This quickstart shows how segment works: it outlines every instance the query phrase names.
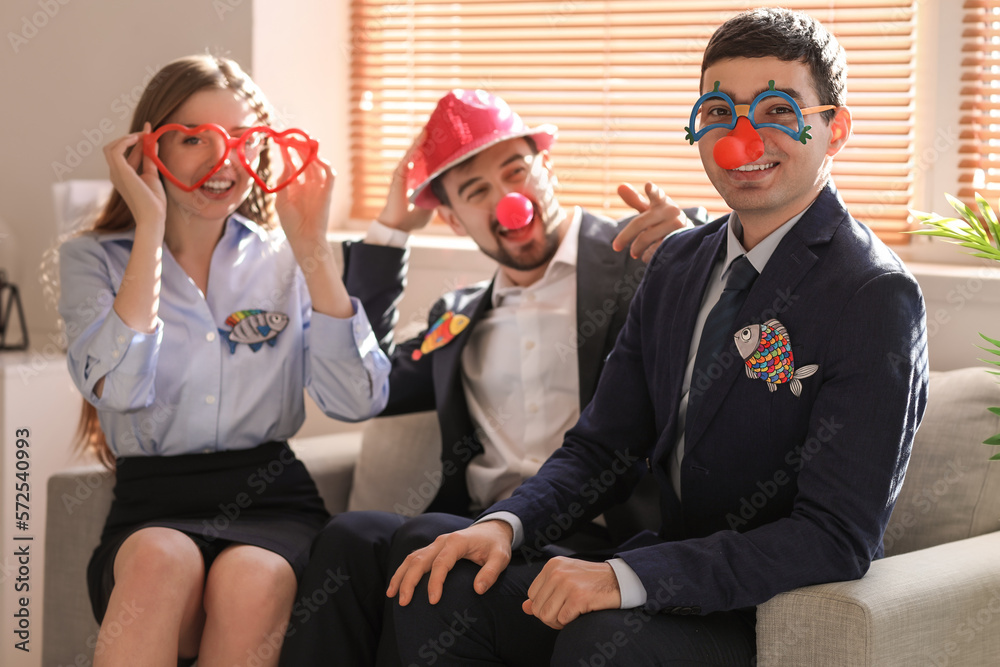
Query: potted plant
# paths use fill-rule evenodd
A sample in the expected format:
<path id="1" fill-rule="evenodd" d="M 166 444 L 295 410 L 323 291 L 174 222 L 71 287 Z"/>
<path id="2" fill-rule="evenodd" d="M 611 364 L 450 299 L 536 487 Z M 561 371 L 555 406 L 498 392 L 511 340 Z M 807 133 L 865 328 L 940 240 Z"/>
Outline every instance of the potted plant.
<path id="1" fill-rule="evenodd" d="M 928 228 L 913 231 L 912 233 L 943 238 L 962 247 L 972 250 L 971 255 L 977 257 L 1000 262 L 1000 222 L 988 202 L 977 193 L 976 200 L 981 217 L 971 208 L 953 196 L 945 194 L 949 202 L 959 214 L 961 218 L 947 218 L 936 214 L 911 211 L 915 218 Z M 994 357 L 980 360 L 1000 368 L 1000 340 L 991 338 L 980 332 L 980 335 L 991 347 L 979 347 Z M 1000 432 L 983 441 L 986 445 L 1000 446 Z M 989 407 L 989 411 L 1000 416 L 1000 407 Z M 1000 453 L 992 455 L 989 460 L 1000 460 Z M 990 373 L 1000 377 L 1000 371 L 990 371 Z"/>

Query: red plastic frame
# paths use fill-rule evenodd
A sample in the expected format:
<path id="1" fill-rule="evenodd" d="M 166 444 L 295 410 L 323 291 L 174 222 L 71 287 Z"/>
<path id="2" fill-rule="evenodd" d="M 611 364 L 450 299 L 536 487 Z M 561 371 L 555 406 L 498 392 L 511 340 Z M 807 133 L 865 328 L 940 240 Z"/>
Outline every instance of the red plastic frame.
<path id="1" fill-rule="evenodd" d="M 210 123 L 193 127 L 172 123 L 161 126 L 153 132 L 143 137 L 143 153 L 152 160 L 164 177 L 185 192 L 192 192 L 205 184 L 225 163 L 231 151 L 235 148 L 241 164 L 265 193 L 273 193 L 285 187 L 298 177 L 318 155 L 318 142 L 302 130 L 293 128 L 279 132 L 268 126 L 257 126 L 247 129 L 238 137 L 231 137 L 225 129 L 216 124 Z M 193 136 L 206 131 L 213 131 L 220 135 L 225 143 L 226 149 L 218 163 L 193 185 L 184 184 L 172 174 L 157 155 L 156 145 L 160 137 L 168 131 L 179 131 L 189 136 Z M 245 154 L 245 142 L 253 133 L 261 133 L 266 135 L 285 151 L 290 145 L 303 150 L 303 164 L 284 180 L 272 187 L 268 186 L 250 164 Z"/>

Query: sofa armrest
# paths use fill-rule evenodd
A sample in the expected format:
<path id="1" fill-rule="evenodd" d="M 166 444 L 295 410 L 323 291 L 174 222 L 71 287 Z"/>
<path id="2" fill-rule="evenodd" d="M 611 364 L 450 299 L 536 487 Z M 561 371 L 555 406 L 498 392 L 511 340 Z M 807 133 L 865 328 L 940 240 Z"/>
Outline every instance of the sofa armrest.
<path id="1" fill-rule="evenodd" d="M 354 469 L 361 450 L 361 431 L 293 439 L 289 442 L 296 455 L 305 465 L 316 484 L 328 512 L 333 515 L 346 511 L 354 473 Z"/>
<path id="2" fill-rule="evenodd" d="M 96 547 L 112 500 L 114 481 L 112 474 L 101 466 L 94 465 L 62 471 L 50 476 L 47 492 L 45 571 L 42 664 L 46 666 L 88 664 L 97 646 L 98 626 L 92 614 L 86 582 L 86 568 L 92 553 Z"/>
<path id="3" fill-rule="evenodd" d="M 932 665 L 936 667 L 977 666 L 993 664 L 1000 652 L 1000 633 L 991 622 L 1000 618 L 1000 531 L 878 560 L 860 580 L 810 586 L 783 593 L 757 608 L 758 664 L 762 667 L 802 666 L 881 667 Z"/>

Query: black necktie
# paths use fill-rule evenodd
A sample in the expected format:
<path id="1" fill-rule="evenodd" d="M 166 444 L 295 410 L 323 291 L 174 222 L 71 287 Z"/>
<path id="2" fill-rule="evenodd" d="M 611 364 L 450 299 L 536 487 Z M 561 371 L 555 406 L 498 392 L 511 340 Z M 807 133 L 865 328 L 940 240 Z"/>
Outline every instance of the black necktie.
<path id="1" fill-rule="evenodd" d="M 721 377 L 723 371 L 739 359 L 727 360 L 721 355 L 728 350 L 735 354 L 735 345 L 732 338 L 735 333 L 735 318 L 746 299 L 751 287 L 759 274 L 744 254 L 731 263 L 728 279 L 722 294 L 709 313 L 701 335 L 690 384 L 687 413 L 689 418 L 694 414 L 694 407 L 712 382 Z"/>

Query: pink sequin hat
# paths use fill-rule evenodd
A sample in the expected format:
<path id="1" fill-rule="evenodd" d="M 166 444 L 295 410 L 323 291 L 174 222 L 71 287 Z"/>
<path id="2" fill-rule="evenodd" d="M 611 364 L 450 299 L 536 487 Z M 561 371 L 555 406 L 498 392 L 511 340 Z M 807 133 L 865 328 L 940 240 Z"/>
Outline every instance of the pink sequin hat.
<path id="1" fill-rule="evenodd" d="M 410 202 L 428 210 L 441 204 L 428 186 L 437 177 L 455 165 L 502 141 L 514 138 L 531 136 L 539 150 L 547 150 L 555 141 L 557 129 L 554 125 L 544 124 L 534 128 L 527 127 L 517 113 L 513 112 L 502 99 L 485 91 L 454 89 L 441 98 L 425 125 L 425 138 L 413 156 L 413 166 L 409 172 L 407 187 L 411 189 Z"/>

